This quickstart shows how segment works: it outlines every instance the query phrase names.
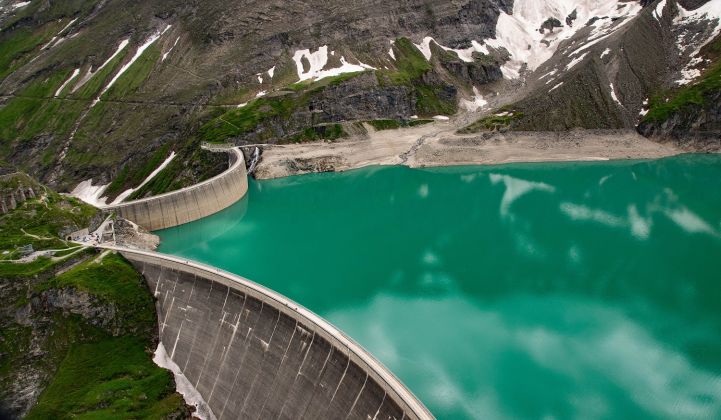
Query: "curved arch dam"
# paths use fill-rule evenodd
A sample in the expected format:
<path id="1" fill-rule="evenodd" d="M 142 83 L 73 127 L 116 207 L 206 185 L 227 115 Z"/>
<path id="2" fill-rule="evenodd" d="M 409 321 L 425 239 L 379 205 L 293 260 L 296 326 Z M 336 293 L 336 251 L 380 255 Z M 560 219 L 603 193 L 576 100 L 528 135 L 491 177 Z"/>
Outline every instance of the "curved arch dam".
<path id="1" fill-rule="evenodd" d="M 261 419 L 433 419 L 432 415 L 396 377 L 359 345 L 330 324 L 304 307 L 262 286 L 235 275 L 210 266 L 153 252 L 107 247 L 118 251 L 144 275 L 156 298 L 161 340 L 169 355 L 200 394 L 218 419 L 254 418 Z"/>
<path id="2" fill-rule="evenodd" d="M 159 195 L 108 206 L 103 208 L 115 211 L 119 216 L 132 221 L 150 231 L 176 226 L 191 222 L 223 210 L 241 199 L 246 193 L 248 189 L 247 173 L 243 152 L 237 147 L 231 148 L 217 148 L 209 150 L 229 153 L 230 162 L 229 168 L 219 175 L 200 183 L 178 190 Z"/>

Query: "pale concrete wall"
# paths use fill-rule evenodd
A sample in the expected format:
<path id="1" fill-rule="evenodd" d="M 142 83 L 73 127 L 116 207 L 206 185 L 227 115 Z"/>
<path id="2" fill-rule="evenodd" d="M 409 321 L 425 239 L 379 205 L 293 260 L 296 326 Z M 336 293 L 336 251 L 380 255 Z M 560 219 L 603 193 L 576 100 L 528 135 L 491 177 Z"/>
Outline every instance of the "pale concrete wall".
<path id="1" fill-rule="evenodd" d="M 106 208 L 114 211 L 120 216 L 130 220 L 151 231 L 175 226 L 190 222 L 215 213 L 228 207 L 242 198 L 247 193 L 248 185 L 244 156 L 239 148 L 222 150 L 230 155 L 230 165 L 229 169 L 215 177 L 198 184 L 175 191 L 152 197 L 131 201 L 109 206 Z"/>
<path id="2" fill-rule="evenodd" d="M 326 321 L 301 306 L 270 290 L 240 277 L 209 266 L 157 253 L 113 248 L 119 250 L 143 274 L 156 297 L 161 339 L 170 356 L 204 398 L 218 419 L 416 419 L 433 419 L 432 415 L 398 379 L 361 347 Z"/>

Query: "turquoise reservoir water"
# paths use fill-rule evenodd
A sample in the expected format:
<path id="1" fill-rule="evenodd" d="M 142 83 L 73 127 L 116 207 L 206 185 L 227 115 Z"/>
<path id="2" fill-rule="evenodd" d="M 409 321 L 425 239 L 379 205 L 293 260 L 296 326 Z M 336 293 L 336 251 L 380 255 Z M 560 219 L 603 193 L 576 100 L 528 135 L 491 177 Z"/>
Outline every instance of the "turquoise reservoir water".
<path id="1" fill-rule="evenodd" d="M 389 367 L 440 419 L 499 418 L 721 418 L 721 156 L 689 155 L 655 161 L 534 164 L 413 170 L 402 167 L 375 167 L 343 173 L 319 174 L 250 183 L 248 198 L 223 212 L 188 225 L 162 231 L 161 251 L 213 264 L 273 288 L 317 312 L 349 334 Z"/>

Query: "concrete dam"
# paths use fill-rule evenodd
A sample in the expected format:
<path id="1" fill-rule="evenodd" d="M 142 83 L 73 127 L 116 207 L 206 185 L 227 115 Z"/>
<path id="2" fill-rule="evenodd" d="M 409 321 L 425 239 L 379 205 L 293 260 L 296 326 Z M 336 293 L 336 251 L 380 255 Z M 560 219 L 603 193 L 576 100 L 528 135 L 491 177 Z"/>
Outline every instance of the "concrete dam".
<path id="1" fill-rule="evenodd" d="M 105 208 L 115 211 L 119 216 L 130 220 L 150 231 L 162 229 L 187 223 L 207 216 L 227 208 L 242 198 L 246 193 L 248 188 L 247 173 L 244 156 L 238 147 L 232 148 L 217 148 L 209 150 L 228 153 L 230 161 L 229 168 L 219 175 L 200 183 L 178 190 L 159 195 L 109 206 Z"/>
<path id="2" fill-rule="evenodd" d="M 206 265 L 157 253 L 116 248 L 145 276 L 151 291 L 156 297 L 161 341 L 169 356 L 198 391 L 217 419 L 433 419 L 432 415 L 398 379 L 360 346 L 329 323 L 302 306 L 262 286 L 240 277 Z"/>

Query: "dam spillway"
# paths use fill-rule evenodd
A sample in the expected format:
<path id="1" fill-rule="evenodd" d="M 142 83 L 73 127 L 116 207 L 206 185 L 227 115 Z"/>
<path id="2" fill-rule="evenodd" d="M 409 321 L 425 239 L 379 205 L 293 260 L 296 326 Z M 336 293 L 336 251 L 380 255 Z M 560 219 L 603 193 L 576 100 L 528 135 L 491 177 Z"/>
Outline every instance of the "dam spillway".
<path id="1" fill-rule="evenodd" d="M 210 267 L 176 258 L 143 251 L 119 250 L 143 274 L 156 297 L 161 340 L 169 355 L 202 396 L 218 419 L 254 418 L 265 419 L 322 419 L 432 419 L 432 415 L 395 377 L 361 347 L 325 321 L 306 309 L 267 289 L 246 280 Z"/>

